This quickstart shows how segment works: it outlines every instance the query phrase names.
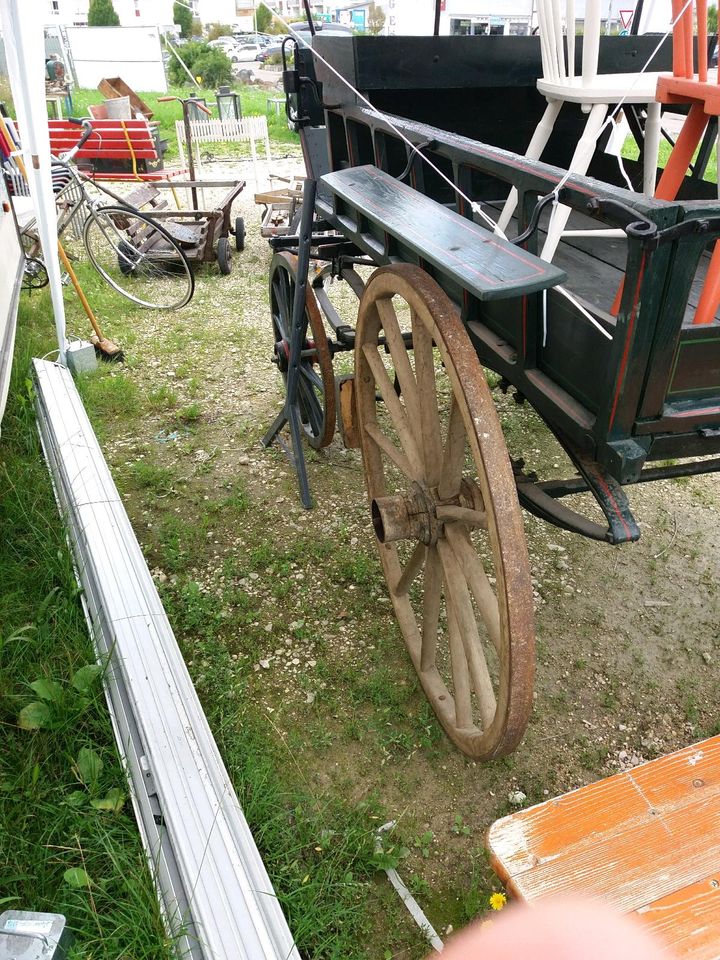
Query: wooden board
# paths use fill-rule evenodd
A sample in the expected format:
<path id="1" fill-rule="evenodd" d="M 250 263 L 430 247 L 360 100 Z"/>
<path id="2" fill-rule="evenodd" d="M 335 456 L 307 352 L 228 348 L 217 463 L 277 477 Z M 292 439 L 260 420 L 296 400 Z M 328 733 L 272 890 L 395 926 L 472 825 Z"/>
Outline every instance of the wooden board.
<path id="1" fill-rule="evenodd" d="M 341 230 L 344 222 L 362 216 L 375 226 L 376 231 L 401 240 L 421 258 L 450 277 L 481 300 L 515 297 L 555 286 L 566 278 L 564 271 L 513 245 L 370 164 L 328 174 L 321 180 L 339 201 L 337 217 Z"/>
<path id="2" fill-rule="evenodd" d="M 641 766 L 499 820 L 488 830 L 487 843 L 493 866 L 514 897 L 534 903 L 549 896 L 571 892 L 601 898 L 625 913 L 634 912 L 674 949 L 677 956 L 694 960 L 718 960 L 720 956 L 720 735 Z"/>

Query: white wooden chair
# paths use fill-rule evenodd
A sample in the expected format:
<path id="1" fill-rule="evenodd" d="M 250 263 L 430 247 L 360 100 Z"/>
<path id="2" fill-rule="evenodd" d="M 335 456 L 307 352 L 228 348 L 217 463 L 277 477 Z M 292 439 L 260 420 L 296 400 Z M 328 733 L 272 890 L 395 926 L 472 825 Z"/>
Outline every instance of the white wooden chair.
<path id="1" fill-rule="evenodd" d="M 660 104 L 654 99 L 659 73 L 597 74 L 598 64 L 601 11 L 600 0 L 586 0 L 581 75 L 575 76 L 575 20 L 574 0 L 567 0 L 565 15 L 568 29 L 564 32 L 559 0 L 538 0 L 543 75 L 537 82 L 537 90 L 547 98 L 547 107 L 534 133 L 526 152 L 527 158 L 540 159 L 564 102 L 578 104 L 588 117 L 583 133 L 575 148 L 569 167 L 570 172 L 582 175 L 586 173 L 596 147 L 596 141 L 611 104 L 647 104 L 647 118 L 645 123 L 643 192 L 650 196 L 654 193 L 660 135 Z M 570 207 L 559 205 L 553 212 L 541 256 L 548 261 L 552 260 L 570 213 Z M 517 205 L 517 190 L 512 188 L 498 222 L 499 229 L 505 232 Z"/>

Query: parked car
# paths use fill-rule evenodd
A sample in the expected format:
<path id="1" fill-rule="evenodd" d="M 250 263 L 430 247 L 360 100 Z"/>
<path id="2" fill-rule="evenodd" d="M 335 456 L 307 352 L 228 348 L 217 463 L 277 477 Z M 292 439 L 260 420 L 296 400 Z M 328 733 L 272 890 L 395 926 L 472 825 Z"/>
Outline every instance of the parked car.
<path id="1" fill-rule="evenodd" d="M 244 44 L 235 47 L 231 59 L 232 62 L 244 62 L 260 60 L 263 49 L 259 44 Z"/>
<path id="2" fill-rule="evenodd" d="M 315 24 L 316 33 L 325 36 L 354 36 L 354 30 L 349 26 L 337 23 L 327 23 L 324 22 Z M 306 21 L 291 24 L 292 31 L 300 34 L 303 40 L 310 38 L 310 28 Z"/>
<path id="3" fill-rule="evenodd" d="M 214 49 L 221 49 L 227 52 L 237 46 L 237 44 L 234 38 L 230 36 L 222 36 L 209 42 L 208 46 Z"/>
<path id="4" fill-rule="evenodd" d="M 257 58 L 264 63 L 273 55 L 280 55 L 282 51 L 282 43 L 272 43 L 274 44 L 269 44 L 263 48 L 261 55 Z"/>
<path id="5" fill-rule="evenodd" d="M 254 33 L 243 34 L 236 31 L 232 36 L 237 44 L 251 44 L 256 43 L 265 46 L 274 40 L 270 35 Z"/>

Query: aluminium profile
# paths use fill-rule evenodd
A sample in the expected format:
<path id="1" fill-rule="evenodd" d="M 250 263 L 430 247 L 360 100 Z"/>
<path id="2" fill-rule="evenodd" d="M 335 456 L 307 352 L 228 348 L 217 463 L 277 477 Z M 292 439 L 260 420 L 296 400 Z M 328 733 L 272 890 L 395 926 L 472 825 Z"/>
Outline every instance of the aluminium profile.
<path id="1" fill-rule="evenodd" d="M 228 776 L 140 548 L 70 374 L 62 364 L 33 360 L 38 426 L 61 514 L 67 529 L 88 622 L 99 660 L 108 664 L 105 687 L 117 742 L 125 761 L 138 823 L 168 926 L 179 938 L 179 955 L 197 960 L 299 960 L 298 951 Z"/>

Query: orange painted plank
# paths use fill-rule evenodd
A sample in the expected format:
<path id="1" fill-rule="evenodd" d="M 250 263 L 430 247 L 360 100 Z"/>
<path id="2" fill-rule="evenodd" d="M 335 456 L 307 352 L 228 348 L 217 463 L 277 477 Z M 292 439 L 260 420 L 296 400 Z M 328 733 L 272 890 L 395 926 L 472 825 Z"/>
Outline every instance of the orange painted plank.
<path id="1" fill-rule="evenodd" d="M 644 924 L 681 960 L 720 960 L 720 861 L 716 872 L 705 878 L 678 890 L 638 910 L 637 914 Z"/>
<path id="2" fill-rule="evenodd" d="M 689 103 L 698 102 L 703 104 L 704 112 L 709 116 L 717 116 L 720 112 L 720 90 L 717 84 L 681 77 L 662 75 L 658 79 L 656 98 L 660 103 Z"/>
<path id="3" fill-rule="evenodd" d="M 497 821 L 489 830 L 487 842 L 496 871 L 517 898 L 530 901 L 569 891 L 599 896 L 625 912 L 639 909 L 711 874 L 720 861 L 720 736 Z"/>

